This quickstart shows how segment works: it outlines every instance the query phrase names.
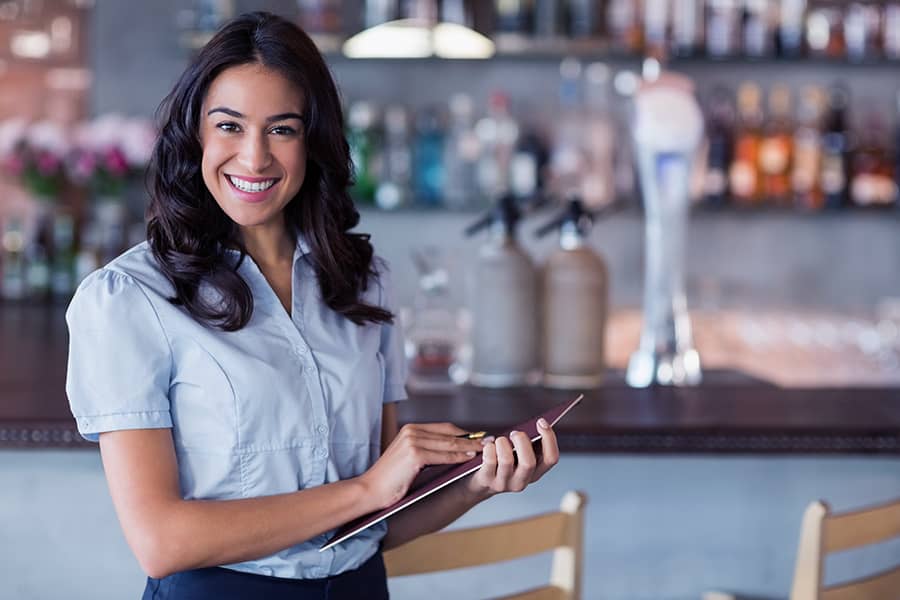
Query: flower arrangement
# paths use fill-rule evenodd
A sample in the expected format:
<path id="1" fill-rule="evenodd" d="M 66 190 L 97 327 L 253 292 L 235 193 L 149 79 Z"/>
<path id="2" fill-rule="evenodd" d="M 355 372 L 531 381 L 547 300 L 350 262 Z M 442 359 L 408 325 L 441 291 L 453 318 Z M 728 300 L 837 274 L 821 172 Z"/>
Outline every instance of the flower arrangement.
<path id="1" fill-rule="evenodd" d="M 131 180 L 141 175 L 149 161 L 156 135 L 154 128 L 148 120 L 135 118 L 126 118 L 116 114 L 109 114 L 78 126 L 74 133 L 74 150 L 69 159 L 69 172 L 76 183 L 90 187 L 98 197 L 110 198 L 120 196 L 126 184 Z"/>
<path id="2" fill-rule="evenodd" d="M 41 121 L 30 124 L 19 118 L 0 123 L 0 168 L 7 173 L 20 179 L 24 186 L 35 196 L 43 200 L 52 201 L 57 198 L 66 180 L 66 159 L 71 151 L 71 144 L 64 128 L 52 121 Z"/>

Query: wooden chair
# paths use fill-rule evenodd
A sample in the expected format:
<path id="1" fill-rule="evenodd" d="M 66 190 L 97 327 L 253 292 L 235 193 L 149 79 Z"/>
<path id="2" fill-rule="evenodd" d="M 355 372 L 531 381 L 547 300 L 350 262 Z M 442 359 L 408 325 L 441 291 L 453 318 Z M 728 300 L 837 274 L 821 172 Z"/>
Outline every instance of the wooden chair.
<path id="1" fill-rule="evenodd" d="M 900 566 L 868 577 L 827 587 L 823 586 L 823 567 L 825 555 L 831 553 L 885 541 L 900 536 L 900 499 L 892 503 L 850 512 L 834 514 L 825 502 L 817 501 L 809 505 L 804 514 L 790 600 L 884 600 L 900 598 Z"/>
<path id="2" fill-rule="evenodd" d="M 496 563 L 554 550 L 549 585 L 502 597 L 507 600 L 581 600 L 584 510 L 586 495 L 581 492 L 569 491 L 564 495 L 558 511 L 498 524 L 433 533 L 416 539 L 402 546 L 385 552 L 384 557 L 389 577 L 405 576 Z"/>

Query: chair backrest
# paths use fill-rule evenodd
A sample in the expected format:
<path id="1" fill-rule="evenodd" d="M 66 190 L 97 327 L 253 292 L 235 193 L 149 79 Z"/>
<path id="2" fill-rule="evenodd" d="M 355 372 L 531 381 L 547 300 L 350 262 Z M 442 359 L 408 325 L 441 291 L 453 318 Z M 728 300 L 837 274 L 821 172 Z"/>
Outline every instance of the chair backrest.
<path id="1" fill-rule="evenodd" d="M 877 543 L 900 536 L 900 499 L 891 503 L 855 511 L 835 514 L 824 501 L 816 501 L 809 505 L 804 514 L 793 584 L 791 594 L 791 600 L 854 600 L 897 598 L 900 594 L 900 566 L 871 576 L 827 587 L 823 585 L 823 570 L 824 558 L 827 554 Z"/>
<path id="2" fill-rule="evenodd" d="M 581 587 L 585 493 L 570 491 L 564 495 L 558 511 L 492 525 L 432 533 L 416 539 L 402 546 L 385 552 L 384 559 L 389 577 L 413 575 L 501 562 L 554 550 L 549 585 L 504 597 L 508 599 L 526 600 L 580 600 Z"/>

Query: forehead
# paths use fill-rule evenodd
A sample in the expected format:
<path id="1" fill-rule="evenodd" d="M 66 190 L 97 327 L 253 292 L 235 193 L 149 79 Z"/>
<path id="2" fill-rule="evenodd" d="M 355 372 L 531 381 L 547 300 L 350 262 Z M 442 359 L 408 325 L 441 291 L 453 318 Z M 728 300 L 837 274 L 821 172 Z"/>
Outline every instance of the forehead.
<path id="1" fill-rule="evenodd" d="M 249 118 L 259 117 L 264 118 L 271 115 L 287 112 L 303 112 L 304 104 L 304 96 L 300 88 L 277 71 L 258 64 L 248 64 L 228 68 L 218 75 L 211 83 L 204 99 L 204 117 L 208 108 L 222 106 L 241 112 Z"/>

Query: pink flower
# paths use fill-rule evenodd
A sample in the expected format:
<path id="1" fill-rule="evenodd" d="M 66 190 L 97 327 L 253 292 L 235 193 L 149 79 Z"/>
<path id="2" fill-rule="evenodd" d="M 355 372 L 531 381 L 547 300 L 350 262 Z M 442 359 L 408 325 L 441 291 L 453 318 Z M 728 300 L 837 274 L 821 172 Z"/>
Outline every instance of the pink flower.
<path id="1" fill-rule="evenodd" d="M 8 155 L 3 162 L 3 168 L 14 176 L 20 176 L 24 170 L 25 166 L 24 160 L 19 155 Z"/>
<path id="2" fill-rule="evenodd" d="M 38 172 L 43 176 L 53 176 L 58 172 L 60 165 L 60 161 L 57 156 L 50 152 L 39 152 L 37 156 L 36 164 Z"/>
<path id="3" fill-rule="evenodd" d="M 97 160 L 93 153 L 85 151 L 78 153 L 72 168 L 73 176 L 80 181 L 86 181 L 92 177 L 97 167 Z"/>
<path id="4" fill-rule="evenodd" d="M 128 164 L 125 156 L 121 150 L 117 147 L 113 147 L 107 151 L 104 158 L 106 169 L 112 174 L 118 176 L 124 176 L 128 170 Z"/>

